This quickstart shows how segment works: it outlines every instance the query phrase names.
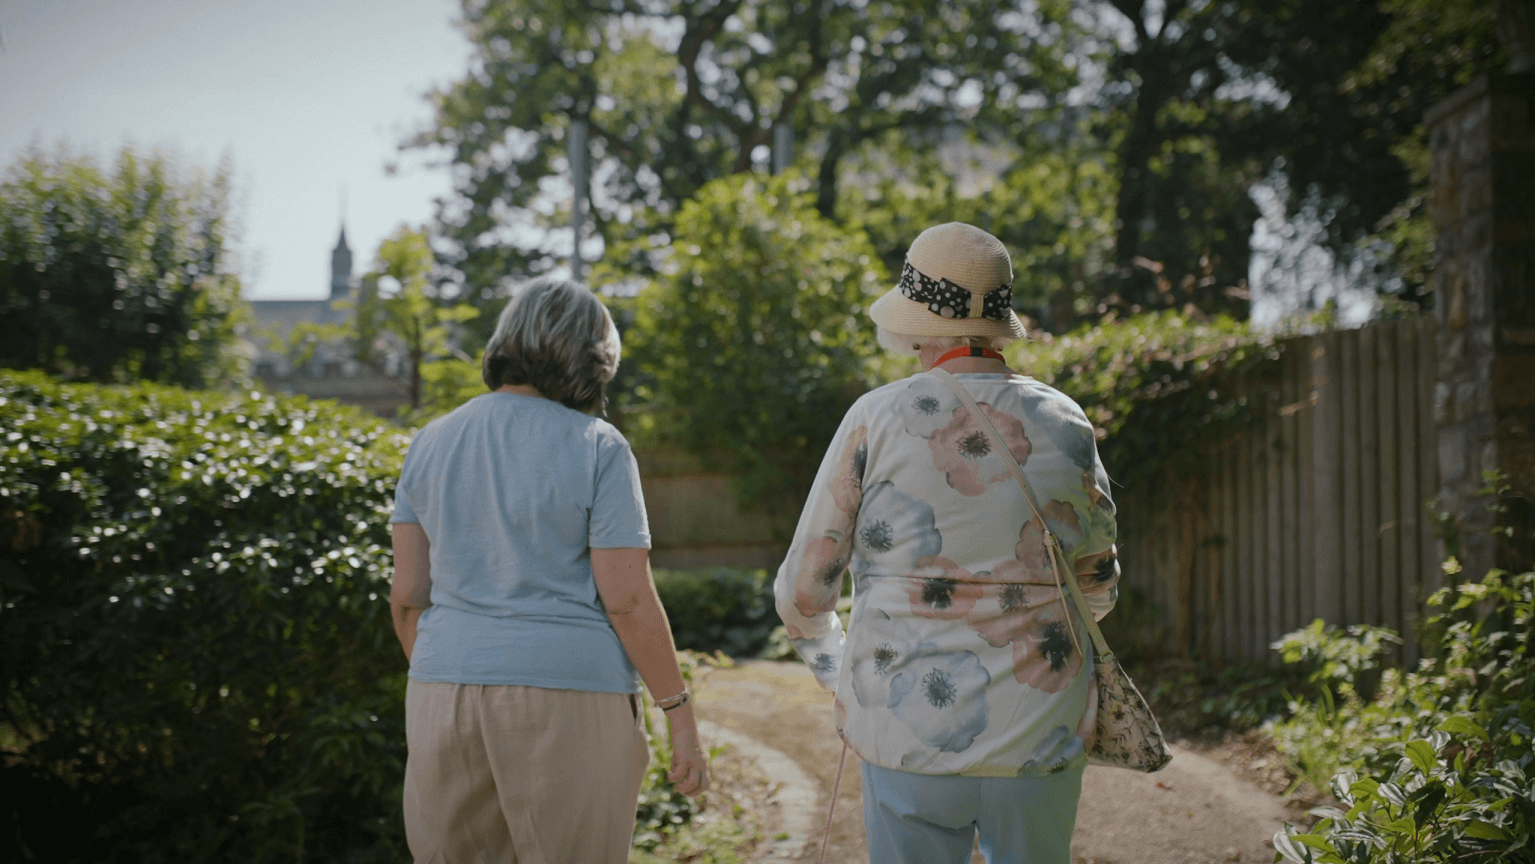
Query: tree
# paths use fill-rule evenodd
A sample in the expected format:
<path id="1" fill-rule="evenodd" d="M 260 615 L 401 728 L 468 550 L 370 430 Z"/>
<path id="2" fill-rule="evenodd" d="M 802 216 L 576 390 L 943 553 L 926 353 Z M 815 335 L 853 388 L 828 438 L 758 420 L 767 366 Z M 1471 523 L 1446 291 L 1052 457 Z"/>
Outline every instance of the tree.
<path id="1" fill-rule="evenodd" d="M 1113 143 L 1120 179 L 1114 252 L 1119 273 L 1112 299 L 1147 307 L 1192 302 L 1203 310 L 1242 311 L 1243 304 L 1221 299 L 1246 276 L 1255 209 L 1246 192 L 1276 169 L 1286 174 L 1291 213 L 1309 204 L 1322 222 L 1329 247 L 1346 258 L 1360 241 L 1397 224 L 1383 239 L 1412 246 L 1424 235 L 1422 215 L 1413 227 L 1398 224 L 1420 210 L 1425 177 L 1421 122 L 1424 112 L 1458 85 L 1502 62 L 1493 35 L 1493 4 L 1479 0 L 1380 0 L 1347 4 L 1326 0 L 1107 0 L 1118 15 L 1102 15 L 1109 81 L 1102 91 L 1101 139 Z M 1113 35 L 1126 25 L 1134 35 L 1121 43 Z"/>
<path id="2" fill-rule="evenodd" d="M 448 147 L 458 187 L 438 212 L 448 265 L 459 273 L 471 302 L 482 305 L 504 292 L 500 281 L 557 267 L 570 247 L 564 134 L 574 118 L 589 122 L 594 163 L 588 261 L 600 242 L 603 280 L 648 279 L 677 239 L 675 214 L 704 184 L 730 174 L 765 171 L 774 125 L 788 123 L 821 215 L 866 231 L 887 266 L 896 266 L 911 238 L 930 222 L 958 218 L 982 224 L 1014 248 L 1028 265 L 1016 295 L 1022 308 L 1063 331 L 1077 315 L 1169 307 L 1245 316 L 1257 184 L 1284 178 L 1292 213 L 1308 205 L 1325 224 L 1328 245 L 1343 256 L 1367 242 L 1412 284 L 1426 265 L 1421 113 L 1454 85 L 1502 61 L 1493 39 L 1493 5 L 1479 0 L 961 0 L 721 0 L 711 3 L 623 0 L 577 7 L 540 0 L 477 0 L 464 6 L 464 26 L 477 50 L 467 78 L 433 95 L 437 121 L 412 144 Z"/>
<path id="3" fill-rule="evenodd" d="M 945 160 L 938 154 L 919 154 L 875 141 L 847 158 L 849 181 L 840 192 L 837 212 L 845 226 L 865 231 L 889 271 L 898 273 L 910 242 L 927 226 L 954 220 L 974 224 L 997 235 L 1009 248 L 1014 268 L 1013 305 L 1036 325 L 1060 333 L 1086 312 L 1113 269 L 1114 192 L 1117 182 L 1111 158 L 1080 130 L 1067 128 L 1059 139 L 1004 147 L 960 138 L 955 152 L 966 155 Z"/>
<path id="4" fill-rule="evenodd" d="M 1328 99 L 1335 107 L 1332 111 L 1314 110 L 1304 136 L 1292 136 L 1286 140 L 1286 164 L 1294 185 L 1319 197 L 1331 209 L 1327 238 L 1330 246 L 1345 255 L 1360 245 L 1384 249 L 1384 267 L 1401 281 L 1401 298 L 1420 307 L 1433 302 L 1428 293 L 1434 234 L 1429 213 L 1429 158 L 1423 116 L 1434 105 L 1474 78 L 1504 70 L 1509 52 L 1496 36 L 1500 4 L 1475 0 L 1385 0 L 1379 6 L 1390 17 L 1371 43 L 1367 54 L 1343 76 Z"/>
<path id="5" fill-rule="evenodd" d="M 0 180 L 0 367 L 41 369 L 66 378 L 106 382 L 140 379 L 197 387 L 225 381 L 238 370 L 232 351 L 240 285 L 228 248 L 230 168 L 226 161 L 211 173 L 181 166 L 167 154 L 124 147 L 108 172 L 90 157 L 31 149 Z"/>
<path id="6" fill-rule="evenodd" d="M 436 263 L 424 229 L 402 227 L 380 243 L 374 268 L 363 276 L 357 299 L 351 304 L 353 313 L 350 332 L 359 362 L 375 363 L 382 349 L 381 339 L 394 339 L 403 349 L 407 363 L 410 410 L 418 411 L 423 405 L 423 367 L 429 361 L 456 356 L 466 360 L 453 341 L 454 326 L 478 314 L 470 304 L 445 302 L 435 294 L 431 277 Z"/>
<path id="7" fill-rule="evenodd" d="M 589 122 L 593 160 L 592 218 L 612 274 L 649 277 L 674 238 L 671 226 L 680 208 L 705 184 L 720 177 L 766 169 L 774 125 L 789 123 L 815 179 L 817 207 L 833 218 L 844 161 L 864 143 L 900 131 L 905 149 L 935 149 L 946 126 L 972 121 L 989 102 L 1043 100 L 1067 89 L 1073 76 L 1065 64 L 1071 2 L 1054 0 L 1032 4 L 1027 15 L 1010 0 L 728 0 L 707 4 L 667 0 L 576 5 L 539 0 L 465 2 L 463 26 L 476 50 L 467 78 L 432 96 L 437 111 L 433 128 L 412 140 L 414 145 L 447 147 L 456 171 L 456 192 L 439 209 L 440 232 L 452 244 L 445 261 L 461 274 L 469 300 L 479 304 L 497 295 L 507 275 L 535 275 L 560 263 L 565 234 L 550 229 L 565 224 L 571 191 L 565 179 L 565 135 L 573 118 Z"/>
<path id="8" fill-rule="evenodd" d="M 644 377 L 632 392 L 652 410 L 638 419 L 668 429 L 679 443 L 737 476 L 743 499 L 749 503 L 785 505 L 785 512 L 797 512 L 818 466 L 814 455 L 823 452 L 848 406 L 869 387 L 877 350 L 865 317 L 868 305 L 887 287 L 884 269 L 861 232 L 843 230 L 816 212 L 810 184 L 794 173 L 766 180 L 745 174 L 705 184 L 677 215 L 678 236 L 665 269 L 636 299 L 635 320 L 626 333 L 626 352 Z"/>

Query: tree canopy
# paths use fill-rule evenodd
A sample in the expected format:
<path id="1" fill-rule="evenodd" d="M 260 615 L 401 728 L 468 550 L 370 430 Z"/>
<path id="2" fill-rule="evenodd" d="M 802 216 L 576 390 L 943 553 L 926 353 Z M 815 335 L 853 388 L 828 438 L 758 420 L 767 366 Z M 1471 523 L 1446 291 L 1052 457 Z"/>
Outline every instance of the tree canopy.
<path id="1" fill-rule="evenodd" d="M 995 232 L 1033 266 L 1015 294 L 1020 309 L 1062 331 L 1081 316 L 1164 306 L 1245 316 L 1255 185 L 1282 174 L 1292 212 L 1311 205 L 1337 253 L 1374 238 L 1405 271 L 1410 296 L 1422 278 L 1410 261 L 1423 240 L 1420 117 L 1455 85 L 1501 64 L 1491 4 L 1468 0 L 1038 0 L 715 0 L 615 0 L 574 6 L 541 0 L 465 0 L 462 24 L 476 50 L 466 77 L 433 95 L 436 122 L 411 143 L 445 148 L 455 169 L 456 192 L 439 209 L 445 256 L 475 302 L 505 293 L 503 282 L 558 267 L 571 249 L 566 131 L 579 118 L 591 128 L 593 220 L 584 258 L 600 258 L 610 278 L 645 278 L 657 271 L 673 242 L 679 208 L 711 179 L 767 169 L 776 124 L 792 127 L 798 164 L 811 180 L 821 215 L 865 230 L 888 267 L 897 264 L 911 238 L 934 219 L 967 218 Z"/>
<path id="2" fill-rule="evenodd" d="M 353 332 L 359 361 L 369 362 L 377 352 L 379 338 L 391 338 L 403 347 L 408 368 L 410 409 L 420 409 L 423 403 L 423 365 L 430 361 L 452 357 L 453 327 L 477 315 L 475 307 L 461 303 L 439 303 L 430 277 L 436 265 L 425 230 L 402 227 L 380 243 L 374 267 L 363 276 L 354 309 Z"/>
<path id="3" fill-rule="evenodd" d="M 666 272 L 636 298 L 634 320 L 625 337 L 628 360 L 638 371 L 631 396 L 647 412 L 638 419 L 737 475 L 747 502 L 800 504 L 818 465 L 804 454 L 822 452 L 844 412 L 869 385 L 877 348 L 858 318 L 885 286 L 885 271 L 862 234 L 843 230 L 814 210 L 814 195 L 795 173 L 765 180 L 749 175 L 722 178 L 702 187 L 677 215 L 678 236 Z"/>
<path id="4" fill-rule="evenodd" d="M 455 169 L 456 192 L 439 210 L 442 234 L 454 247 L 447 257 L 473 296 L 491 297 L 506 277 L 531 275 L 553 267 L 567 254 L 569 235 L 546 231 L 565 222 L 571 196 L 563 141 L 573 118 L 591 124 L 593 230 L 610 262 L 628 274 L 652 274 L 672 239 L 671 224 L 681 206 L 712 178 L 767 168 L 774 126 L 783 122 L 796 129 L 796 147 L 816 182 L 816 204 L 823 216 L 833 217 L 843 159 L 861 144 L 896 130 L 936 148 L 944 127 L 973 119 L 991 94 L 1012 101 L 1044 101 L 1070 84 L 1062 38 L 1071 4 L 1058 0 L 1037 4 L 1040 14 L 1025 16 L 999 0 L 796 0 L 723 0 L 715 3 L 667 2 L 573 5 L 542 0 L 466 1 L 462 23 L 476 50 L 467 77 L 434 95 L 436 123 L 412 143 L 446 147 Z"/>
<path id="5" fill-rule="evenodd" d="M 0 367 L 41 369 L 66 378 L 106 382 L 141 379 L 187 386 L 207 386 L 225 379 L 236 370 L 231 352 L 240 285 L 229 248 L 230 167 L 226 162 L 211 172 L 185 167 L 166 154 L 125 147 L 107 170 L 89 156 L 33 149 L 6 170 L 0 181 Z"/>

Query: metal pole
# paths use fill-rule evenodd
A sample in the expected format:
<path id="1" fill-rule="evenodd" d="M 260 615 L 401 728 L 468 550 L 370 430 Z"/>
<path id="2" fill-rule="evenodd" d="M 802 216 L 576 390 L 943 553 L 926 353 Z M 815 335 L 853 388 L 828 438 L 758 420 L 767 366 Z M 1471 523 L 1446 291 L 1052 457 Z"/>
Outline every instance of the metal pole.
<path id="1" fill-rule="evenodd" d="M 589 160 L 588 141 L 588 126 L 585 119 L 572 119 L 570 127 L 568 145 L 568 158 L 571 168 L 571 179 L 573 190 L 572 214 L 573 244 L 571 263 L 572 277 L 578 281 L 582 279 L 583 269 L 580 246 L 588 205 L 588 164 Z"/>
<path id="2" fill-rule="evenodd" d="M 787 123 L 777 123 L 773 128 L 772 163 L 772 172 L 776 174 L 781 173 L 793 164 L 793 134 L 792 127 Z"/>

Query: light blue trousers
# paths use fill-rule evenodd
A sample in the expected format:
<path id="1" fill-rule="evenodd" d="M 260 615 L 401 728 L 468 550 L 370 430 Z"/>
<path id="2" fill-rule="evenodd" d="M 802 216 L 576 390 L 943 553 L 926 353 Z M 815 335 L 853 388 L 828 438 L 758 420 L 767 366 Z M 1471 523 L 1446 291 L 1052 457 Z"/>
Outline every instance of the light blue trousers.
<path id="1" fill-rule="evenodd" d="M 862 764 L 862 795 L 870 864 L 966 864 L 978 834 L 980 850 L 988 864 L 1070 864 L 1070 848 L 1081 790 L 1083 767 L 1040 778 L 984 778 L 949 775 L 923 775 Z"/>

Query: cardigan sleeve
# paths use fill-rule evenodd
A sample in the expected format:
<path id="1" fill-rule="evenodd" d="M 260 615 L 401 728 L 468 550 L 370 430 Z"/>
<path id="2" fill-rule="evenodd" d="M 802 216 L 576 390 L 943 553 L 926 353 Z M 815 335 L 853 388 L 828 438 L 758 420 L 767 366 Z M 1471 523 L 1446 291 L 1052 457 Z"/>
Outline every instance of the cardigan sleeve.
<path id="1" fill-rule="evenodd" d="M 835 689 L 842 659 L 844 640 L 843 626 L 835 613 L 852 551 L 852 539 L 862 495 L 862 472 L 866 450 L 867 426 L 860 425 L 858 404 L 846 414 L 822 461 L 798 523 L 791 547 L 774 580 L 775 604 L 791 642 L 825 689 Z"/>
<path id="2" fill-rule="evenodd" d="M 1109 478 L 1093 445 L 1092 470 L 1082 473 L 1082 483 L 1089 500 L 1083 540 L 1074 553 L 1074 569 L 1081 591 L 1096 621 L 1104 618 L 1117 603 L 1118 583 L 1121 575 L 1116 546 L 1117 534 L 1116 509 L 1110 494 Z"/>

